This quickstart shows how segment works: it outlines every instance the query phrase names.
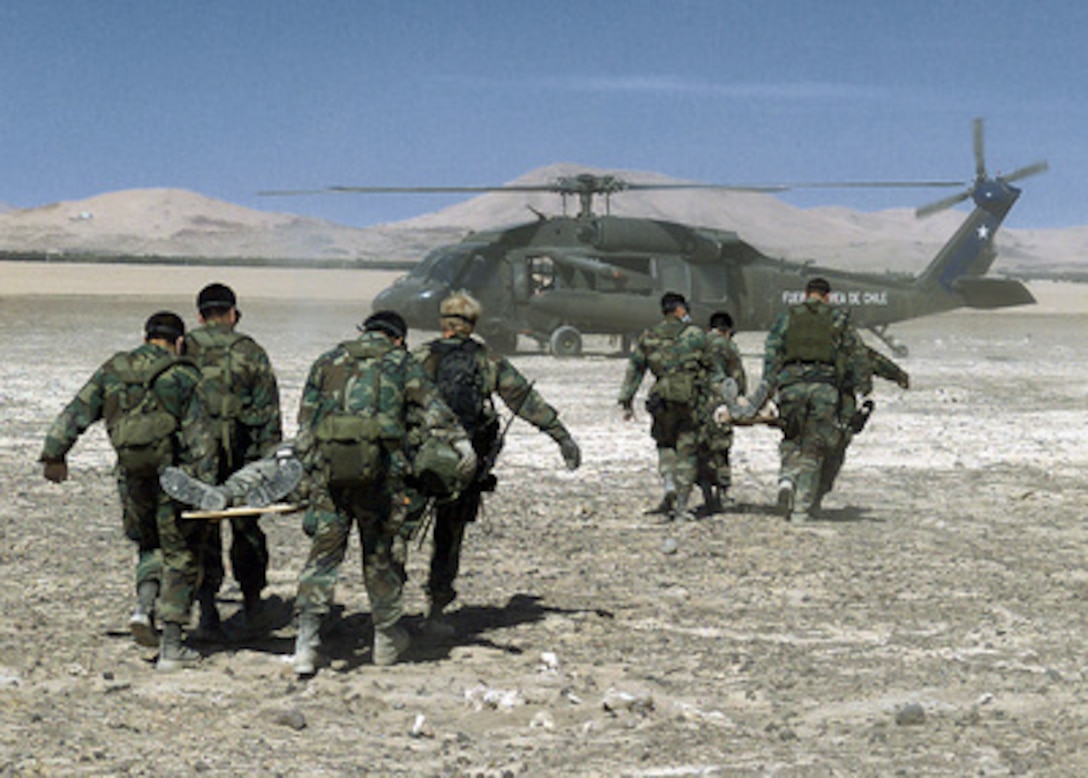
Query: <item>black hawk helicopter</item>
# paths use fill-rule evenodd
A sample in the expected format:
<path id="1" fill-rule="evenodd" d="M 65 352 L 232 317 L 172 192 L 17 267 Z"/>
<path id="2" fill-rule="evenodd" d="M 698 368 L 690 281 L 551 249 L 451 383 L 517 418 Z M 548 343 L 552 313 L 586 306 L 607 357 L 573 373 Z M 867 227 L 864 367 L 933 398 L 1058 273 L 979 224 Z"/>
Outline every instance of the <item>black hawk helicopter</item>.
<path id="1" fill-rule="evenodd" d="M 976 207 L 918 277 L 843 271 L 766 256 L 733 232 L 654 219 L 611 216 L 607 206 L 610 197 L 623 191 L 696 188 L 773 193 L 794 188 L 871 187 L 963 187 L 963 181 L 806 183 L 763 186 L 629 182 L 613 176 L 584 174 L 560 178 L 549 184 L 484 187 L 330 187 L 323 191 L 343 193 L 408 192 L 553 192 L 579 199 L 577 216 L 539 216 L 535 221 L 505 228 L 474 232 L 460 242 L 433 249 L 412 271 L 375 297 L 373 309 L 395 309 L 413 326 L 434 329 L 440 301 L 454 290 L 465 289 L 481 302 L 485 317 L 476 328 L 495 349 L 509 353 L 516 350 L 518 335 L 529 336 L 557 356 L 578 356 L 586 333 L 621 336 L 625 352 L 633 336 L 659 319 L 658 298 L 667 290 L 684 294 L 697 321 L 722 308 L 731 312 L 738 330 L 766 330 L 784 308 L 801 300 L 806 279 L 818 274 L 830 279 L 834 302 L 850 307 L 854 326 L 867 328 L 901 356 L 907 351 L 886 332 L 891 323 L 960 308 L 996 308 L 1034 303 L 1034 297 L 1019 280 L 986 276 L 996 256 L 993 243 L 995 233 L 1021 192 L 1010 183 L 1047 170 L 1047 162 L 1038 162 L 1002 176 L 988 176 L 984 161 L 982 121 L 974 120 L 975 179 L 962 191 L 916 210 L 919 218 L 972 198 Z M 600 195 L 606 201 L 606 214 L 595 214 L 592 201 Z"/>

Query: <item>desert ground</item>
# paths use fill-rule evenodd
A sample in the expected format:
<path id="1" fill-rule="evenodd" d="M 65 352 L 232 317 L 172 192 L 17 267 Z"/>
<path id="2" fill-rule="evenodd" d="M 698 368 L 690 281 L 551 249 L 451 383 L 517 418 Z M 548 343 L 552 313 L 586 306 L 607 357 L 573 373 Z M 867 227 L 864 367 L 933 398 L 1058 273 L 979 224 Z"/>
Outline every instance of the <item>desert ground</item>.
<path id="1" fill-rule="evenodd" d="M 996 313 L 958 312 L 902 324 L 893 330 L 909 348 L 910 391 L 878 382 L 874 418 L 851 447 L 846 468 L 819 521 L 796 527 L 773 515 L 778 435 L 766 427 L 736 431 L 732 511 L 693 523 L 663 524 L 643 513 L 661 497 L 646 415 L 624 424 L 614 402 L 625 364 L 602 338 L 578 361 L 521 353 L 513 361 L 555 405 L 584 450 L 581 470 L 566 472 L 553 442 L 516 421 L 497 469 L 500 485 L 467 537 L 453 640 L 435 644 L 420 634 L 427 541 L 413 542 L 406 590 L 407 624 L 417 639 L 404 662 L 385 669 L 370 664 L 370 627 L 355 540 L 337 588 L 340 607 L 324 628 L 329 663 L 311 681 L 296 681 L 288 662 L 295 636 L 289 607 L 307 546 L 297 514 L 262 519 L 271 544 L 268 635 L 246 636 L 228 619 L 228 642 L 203 645 L 199 669 L 157 675 L 153 651 L 135 646 L 127 632 L 135 554 L 121 530 L 109 445 L 99 424 L 70 453 L 71 480 L 61 486 L 45 482 L 36 461 L 47 425 L 97 366 L 114 351 L 136 345 L 147 314 L 170 307 L 192 320 L 193 298 L 209 271 L 195 268 L 159 287 L 143 269 L 68 269 L 56 275 L 4 265 L 0 304 L 0 476 L 4 484 L 0 533 L 0 775 L 444 775 L 457 776 L 950 775 L 1081 775 L 1088 772 L 1088 686 L 1086 682 L 1088 445 L 1085 441 L 1088 289 L 1057 285 L 1036 288 L 1042 305 Z M 291 280 L 239 269 L 216 277 L 235 285 L 245 317 L 241 327 L 265 345 L 279 374 L 289 434 L 308 365 L 319 353 L 352 334 L 381 278 L 322 275 Z M 762 333 L 739 335 L 749 373 L 758 378 Z M 241 606 L 230 579 L 219 600 L 225 618 Z M 102 277 L 113 295 L 74 295 Z"/>

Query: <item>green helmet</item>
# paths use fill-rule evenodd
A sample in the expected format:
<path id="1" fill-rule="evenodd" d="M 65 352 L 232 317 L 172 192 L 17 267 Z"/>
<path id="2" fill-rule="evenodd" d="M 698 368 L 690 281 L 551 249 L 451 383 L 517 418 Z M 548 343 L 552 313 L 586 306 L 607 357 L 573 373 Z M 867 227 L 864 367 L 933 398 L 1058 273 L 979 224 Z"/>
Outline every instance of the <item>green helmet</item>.
<path id="1" fill-rule="evenodd" d="M 462 474 L 461 458 L 450 442 L 431 436 L 422 444 L 413 461 L 412 470 L 421 491 L 430 496 L 442 499 L 456 498 L 470 484 L 472 473 L 467 478 Z"/>

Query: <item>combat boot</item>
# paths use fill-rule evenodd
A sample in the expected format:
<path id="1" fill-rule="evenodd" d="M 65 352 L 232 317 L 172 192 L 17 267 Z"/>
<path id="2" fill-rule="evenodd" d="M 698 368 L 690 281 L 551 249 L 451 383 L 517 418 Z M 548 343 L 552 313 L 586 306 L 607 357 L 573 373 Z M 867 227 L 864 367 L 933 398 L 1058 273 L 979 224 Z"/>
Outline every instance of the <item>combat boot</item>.
<path id="1" fill-rule="evenodd" d="M 137 592 L 138 598 L 138 603 L 129 620 L 129 626 L 135 642 L 139 645 L 147 647 L 154 647 L 159 645 L 159 637 L 154 622 L 154 607 L 159 591 L 159 583 L 155 581 L 145 581 L 139 585 Z"/>
<path id="2" fill-rule="evenodd" d="M 321 619 L 320 615 L 311 613 L 300 613 L 298 617 L 298 631 L 293 660 L 293 669 L 298 677 L 309 677 L 316 673 L 317 651 L 320 645 L 320 637 L 319 633 Z"/>
<path id="3" fill-rule="evenodd" d="M 784 518 L 789 519 L 793 510 L 795 489 L 793 481 L 788 478 L 783 478 L 779 481 L 777 497 L 776 512 Z"/>
<path id="4" fill-rule="evenodd" d="M 220 615 L 216 603 L 216 596 L 214 591 L 203 589 L 197 591 L 200 615 L 197 628 L 193 636 L 199 640 L 209 642 L 217 642 L 222 641 L 226 638 L 222 628 Z"/>
<path id="5" fill-rule="evenodd" d="M 159 477 L 160 485 L 165 493 L 179 502 L 198 508 L 203 511 L 221 511 L 227 507 L 229 500 L 229 496 L 226 490 L 206 483 L 187 474 L 179 468 L 173 466 L 164 468 Z"/>
<path id="6" fill-rule="evenodd" d="M 447 594 L 435 596 L 430 600 L 425 614 L 424 631 L 428 637 L 439 639 L 448 639 L 454 637 L 457 629 L 444 616 L 444 610 L 453 600 L 455 596 Z"/>
<path id="7" fill-rule="evenodd" d="M 404 628 L 398 625 L 387 628 L 375 630 L 372 655 L 374 664 L 380 666 L 387 666 L 395 664 L 399 657 L 405 653 L 410 645 L 411 641 L 409 634 Z"/>
<path id="8" fill-rule="evenodd" d="M 672 510 L 669 517 L 672 521 L 696 521 L 696 516 L 688 507 L 688 503 L 691 490 L 689 486 L 685 488 L 681 488 L 676 492 Z"/>
<path id="9" fill-rule="evenodd" d="M 671 521 L 676 502 L 677 495 L 674 489 L 670 491 L 666 491 L 660 503 L 652 509 L 645 512 L 649 515 L 663 515 L 665 521 Z"/>
<path id="10" fill-rule="evenodd" d="M 274 503 L 287 495 L 295 489 L 301 481 L 303 474 L 303 467 L 301 462 L 296 459 L 276 460 L 276 466 L 249 488 L 244 494 L 244 502 L 246 506 L 265 507 Z"/>
<path id="11" fill-rule="evenodd" d="M 714 486 L 706 484 L 700 484 L 700 488 L 703 496 L 703 504 L 696 509 L 695 514 L 698 517 L 708 517 L 723 512 L 723 507 L 722 502 L 717 490 Z"/>
<path id="12" fill-rule="evenodd" d="M 201 656 L 198 652 L 184 645 L 182 641 L 182 628 L 180 624 L 170 622 L 166 622 L 163 629 L 159 655 L 156 665 L 157 671 L 170 672 L 185 668 L 194 667 L 199 663 Z"/>

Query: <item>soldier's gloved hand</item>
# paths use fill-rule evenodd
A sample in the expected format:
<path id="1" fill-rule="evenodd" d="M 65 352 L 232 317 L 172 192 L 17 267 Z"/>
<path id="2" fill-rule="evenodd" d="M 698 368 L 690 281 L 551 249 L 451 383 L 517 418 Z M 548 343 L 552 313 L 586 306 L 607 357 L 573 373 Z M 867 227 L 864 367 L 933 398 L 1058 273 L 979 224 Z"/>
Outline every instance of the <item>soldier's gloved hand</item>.
<path id="1" fill-rule="evenodd" d="M 905 389 L 909 389 L 910 385 L 910 381 L 909 374 L 903 372 L 898 378 L 897 383 L 901 388 Z"/>
<path id="2" fill-rule="evenodd" d="M 43 469 L 43 474 L 45 479 L 51 482 L 59 484 L 67 480 L 68 474 L 68 469 L 65 459 L 51 461 L 45 461 Z"/>
<path id="3" fill-rule="evenodd" d="M 301 526 L 304 534 L 311 538 L 315 536 L 318 528 L 318 518 L 316 510 L 308 510 L 304 513 Z"/>
<path id="4" fill-rule="evenodd" d="M 454 449 L 458 454 L 460 458 L 458 469 L 459 475 L 465 480 L 467 480 L 475 475 L 478 463 L 477 457 L 470 441 L 466 439 L 460 439 L 451 443 Z"/>
<path id="5" fill-rule="evenodd" d="M 579 446 L 569 434 L 558 440 L 561 454 L 568 469 L 572 471 L 577 469 L 580 465 L 581 459 L 581 454 Z"/>
<path id="6" fill-rule="evenodd" d="M 713 421 L 720 426 L 724 427 L 732 424 L 732 415 L 727 404 L 721 404 L 713 411 Z"/>
<path id="7" fill-rule="evenodd" d="M 634 418 L 633 404 L 632 400 L 623 401 L 621 400 L 619 404 L 623 412 L 623 419 L 628 422 Z"/>

